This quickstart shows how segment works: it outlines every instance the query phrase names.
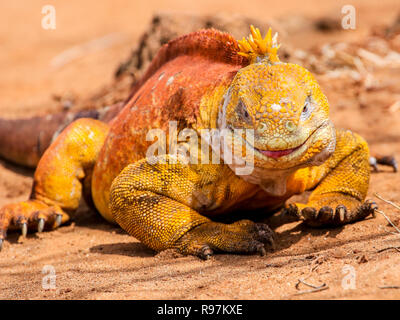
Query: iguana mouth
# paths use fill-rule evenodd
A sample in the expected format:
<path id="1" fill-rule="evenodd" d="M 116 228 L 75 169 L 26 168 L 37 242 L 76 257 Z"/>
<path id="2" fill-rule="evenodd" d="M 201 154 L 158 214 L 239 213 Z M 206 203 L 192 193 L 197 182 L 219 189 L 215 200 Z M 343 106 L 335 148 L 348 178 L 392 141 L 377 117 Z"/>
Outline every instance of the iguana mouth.
<path id="1" fill-rule="evenodd" d="M 278 150 L 270 151 L 272 150 L 262 150 L 254 147 L 255 150 L 268 157 L 270 157 L 276 159 L 290 154 L 299 149 L 304 145 L 305 145 L 310 138 L 320 129 L 325 126 L 326 126 L 327 122 L 325 121 L 320 125 L 310 134 L 306 140 L 299 145 L 293 148 Z"/>
<path id="2" fill-rule="evenodd" d="M 255 148 L 257 151 L 268 157 L 270 157 L 276 159 L 286 155 L 288 155 L 300 148 L 300 147 L 304 145 L 304 144 L 307 140 L 300 145 L 294 148 L 287 149 L 281 150 L 272 151 L 266 150 L 262 150 Z"/>

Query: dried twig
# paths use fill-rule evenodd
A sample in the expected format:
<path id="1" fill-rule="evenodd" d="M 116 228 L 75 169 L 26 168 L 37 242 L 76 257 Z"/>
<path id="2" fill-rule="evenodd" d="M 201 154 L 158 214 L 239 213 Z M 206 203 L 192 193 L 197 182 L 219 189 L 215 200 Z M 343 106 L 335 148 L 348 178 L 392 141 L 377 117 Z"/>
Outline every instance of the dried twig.
<path id="1" fill-rule="evenodd" d="M 360 48 L 359 50 L 358 48 L 357 54 L 362 58 L 369 61 L 375 65 L 379 67 L 383 67 L 387 65 L 388 63 L 385 59 L 376 54 L 366 50 L 362 48 Z"/>
<path id="2" fill-rule="evenodd" d="M 312 260 L 310 267 L 309 273 L 311 273 L 317 269 L 323 262 L 325 258 L 325 256 L 323 255 L 319 255 L 315 257 L 316 258 Z"/>
<path id="3" fill-rule="evenodd" d="M 362 48 L 359 48 L 357 52 L 358 56 L 364 59 L 365 60 L 367 60 L 376 66 L 379 67 L 394 66 L 398 66 L 400 63 L 400 56 L 397 52 L 391 51 L 384 57 L 382 57 L 376 54 L 366 50 Z"/>
<path id="4" fill-rule="evenodd" d="M 394 227 L 399 234 L 400 234 L 400 229 L 398 228 L 397 227 L 386 215 L 383 211 L 376 209 L 374 210 L 384 216 L 387 221 Z"/>
<path id="5" fill-rule="evenodd" d="M 399 234 L 400 234 L 400 230 L 386 215 L 383 211 L 376 209 L 374 210 L 379 213 L 388 221 L 390 225 L 392 225 Z M 381 200 L 391 205 L 400 210 L 400 206 L 396 204 L 391 201 L 384 199 L 383 197 L 376 193 L 374 193 L 375 196 Z"/>
<path id="6" fill-rule="evenodd" d="M 310 290 L 302 291 L 298 292 L 294 294 L 294 296 L 306 294 L 311 293 L 317 292 L 325 290 L 327 290 L 329 288 L 325 283 L 321 286 Z"/>
<path id="7" fill-rule="evenodd" d="M 399 210 L 400 210 L 400 206 L 393 202 L 389 200 L 385 199 L 377 193 L 374 193 L 375 196 L 381 200 L 391 205 Z"/>
<path id="8" fill-rule="evenodd" d="M 400 286 L 390 285 L 386 286 L 380 286 L 377 288 L 384 289 L 400 289 Z"/>
<path id="9" fill-rule="evenodd" d="M 297 283 L 295 287 L 296 287 L 297 290 L 299 290 L 299 286 L 301 283 L 305 285 L 314 289 L 319 289 L 326 286 L 326 285 L 324 282 L 322 285 L 318 286 L 310 284 L 306 282 L 305 281 L 305 280 L 300 278 Z"/>
<path id="10" fill-rule="evenodd" d="M 307 277 L 303 279 L 298 279 L 298 281 L 295 286 L 296 289 L 299 290 L 299 286 L 301 283 L 307 286 L 312 288 L 311 290 L 307 290 L 298 292 L 294 294 L 295 296 L 300 295 L 317 292 L 325 290 L 329 288 L 326 283 L 321 284 L 323 285 L 317 286 L 306 282 L 305 279 L 309 278 L 314 271 L 319 267 L 321 263 L 323 263 L 325 256 L 323 255 L 317 255 L 311 262 L 309 273 Z"/>
<path id="11" fill-rule="evenodd" d="M 379 253 L 383 252 L 387 250 L 391 250 L 392 249 L 397 251 L 400 252 L 400 247 L 396 247 L 392 246 L 390 247 L 384 248 L 377 251 L 377 253 Z"/>

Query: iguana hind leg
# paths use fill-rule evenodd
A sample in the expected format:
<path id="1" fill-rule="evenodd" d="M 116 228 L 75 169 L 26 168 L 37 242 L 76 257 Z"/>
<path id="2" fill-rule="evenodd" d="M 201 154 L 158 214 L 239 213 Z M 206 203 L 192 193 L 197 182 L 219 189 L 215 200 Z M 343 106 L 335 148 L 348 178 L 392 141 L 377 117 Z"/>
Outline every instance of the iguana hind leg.
<path id="1" fill-rule="evenodd" d="M 247 220 L 242 220 L 229 225 L 215 222 L 200 214 L 197 210 L 204 201 L 201 188 L 199 184 L 200 176 L 187 165 L 169 163 L 171 157 L 166 155 L 166 164 L 159 163 L 151 164 L 144 159 L 127 166 L 113 182 L 111 190 L 110 206 L 113 217 L 120 226 L 130 234 L 152 249 L 159 251 L 170 248 L 174 248 L 184 254 L 196 255 L 202 258 L 207 258 L 215 251 L 243 253 L 265 252 L 263 244 L 273 242 L 273 232 L 265 224 L 257 224 Z"/>
<path id="2" fill-rule="evenodd" d="M 96 120 L 83 118 L 72 123 L 63 131 L 46 151 L 40 161 L 34 175 L 34 180 L 30 200 L 7 205 L 0 209 L 0 246 L 5 238 L 8 229 L 21 229 L 23 236 L 27 233 L 28 229 L 40 231 L 44 229 L 53 229 L 69 219 L 69 214 L 77 210 L 82 194 L 82 183 L 93 165 L 102 146 L 108 131 L 108 125 Z"/>
<path id="3" fill-rule="evenodd" d="M 361 137 L 349 131 L 338 131 L 336 149 L 331 158 L 321 166 L 303 170 L 299 172 L 299 177 L 309 185 L 305 189 L 313 189 L 307 204 L 298 203 L 289 205 L 286 209 L 286 213 L 297 216 L 307 224 L 311 226 L 330 226 L 341 225 L 363 219 L 371 214 L 373 215 L 377 207 L 375 203 L 369 200 L 364 201 L 368 190 L 370 174 L 369 157 L 369 152 L 367 144 Z"/>

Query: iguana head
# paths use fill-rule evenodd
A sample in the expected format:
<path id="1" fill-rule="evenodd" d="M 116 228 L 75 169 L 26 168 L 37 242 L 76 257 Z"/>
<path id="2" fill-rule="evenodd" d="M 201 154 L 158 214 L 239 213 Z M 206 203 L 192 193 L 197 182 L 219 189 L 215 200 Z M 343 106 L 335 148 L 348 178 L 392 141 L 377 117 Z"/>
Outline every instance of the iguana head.
<path id="1" fill-rule="evenodd" d="M 248 57 L 251 63 L 238 71 L 226 94 L 223 109 L 223 122 L 222 126 L 228 129 L 254 129 L 234 139 L 243 139 L 247 148 L 254 148 L 254 165 L 259 168 L 284 169 L 295 168 L 320 164 L 335 150 L 335 131 L 329 117 L 329 105 L 327 99 L 312 74 L 304 68 L 295 64 L 280 62 L 277 55 L 276 37 L 272 39 L 270 30 L 263 40 L 258 30 L 252 27 L 252 35 L 246 40 L 240 41 L 241 54 Z M 253 136 L 249 138 L 249 132 L 253 132 Z"/>

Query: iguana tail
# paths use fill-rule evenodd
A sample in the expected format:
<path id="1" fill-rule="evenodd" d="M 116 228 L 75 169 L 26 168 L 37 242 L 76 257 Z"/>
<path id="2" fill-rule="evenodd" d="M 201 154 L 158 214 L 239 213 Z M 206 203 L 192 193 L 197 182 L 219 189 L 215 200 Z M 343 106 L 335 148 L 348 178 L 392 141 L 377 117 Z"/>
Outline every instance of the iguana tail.
<path id="1" fill-rule="evenodd" d="M 118 114 L 124 103 L 120 103 L 98 110 L 88 110 L 76 112 L 62 112 L 45 116 L 20 119 L 8 119 L 0 118 L 0 157 L 20 165 L 31 167 L 36 167 L 39 160 L 54 138 L 67 126 L 76 119 L 83 118 L 92 118 L 101 120 L 105 122 L 109 122 Z"/>

